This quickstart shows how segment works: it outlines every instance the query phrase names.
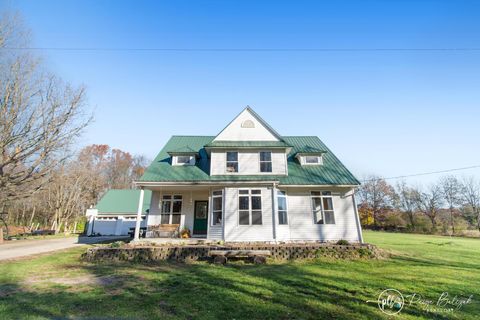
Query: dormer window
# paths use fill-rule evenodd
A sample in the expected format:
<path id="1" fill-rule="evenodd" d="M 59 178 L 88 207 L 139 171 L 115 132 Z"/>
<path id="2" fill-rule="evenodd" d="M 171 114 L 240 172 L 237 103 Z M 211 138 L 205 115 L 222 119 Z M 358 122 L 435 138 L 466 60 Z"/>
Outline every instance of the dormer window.
<path id="1" fill-rule="evenodd" d="M 296 155 L 297 159 L 302 166 L 305 165 L 323 165 L 323 156 L 326 152 L 326 151 L 316 148 L 317 147 L 306 146 L 299 149 Z"/>
<path id="2" fill-rule="evenodd" d="M 175 155 L 172 160 L 172 164 L 178 166 L 188 166 L 195 165 L 195 156 L 193 155 Z"/>
<path id="3" fill-rule="evenodd" d="M 309 165 L 318 165 L 322 164 L 322 156 L 304 156 L 304 164 Z"/>

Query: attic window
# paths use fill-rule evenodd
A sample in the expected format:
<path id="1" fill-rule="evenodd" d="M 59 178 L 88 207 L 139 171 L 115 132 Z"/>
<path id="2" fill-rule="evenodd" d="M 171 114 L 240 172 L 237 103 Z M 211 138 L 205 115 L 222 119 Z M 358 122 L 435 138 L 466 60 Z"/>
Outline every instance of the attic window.
<path id="1" fill-rule="evenodd" d="M 191 155 L 178 155 L 173 157 L 173 164 L 175 165 L 182 166 L 195 165 L 195 156 Z"/>
<path id="2" fill-rule="evenodd" d="M 323 163 L 323 157 L 320 155 L 303 155 L 305 156 L 301 156 L 301 164 L 304 165 L 322 165 Z"/>
<path id="3" fill-rule="evenodd" d="M 253 121 L 251 120 L 246 120 L 242 122 L 241 127 L 244 128 L 255 128 L 255 125 Z"/>

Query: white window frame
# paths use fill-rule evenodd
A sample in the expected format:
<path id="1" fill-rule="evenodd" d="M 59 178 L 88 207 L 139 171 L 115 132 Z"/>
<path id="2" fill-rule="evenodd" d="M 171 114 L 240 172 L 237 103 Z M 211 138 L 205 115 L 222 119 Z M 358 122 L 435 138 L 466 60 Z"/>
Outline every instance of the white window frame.
<path id="1" fill-rule="evenodd" d="M 270 150 L 262 150 L 258 152 L 259 165 L 259 169 L 258 172 L 262 174 L 269 174 L 273 173 L 273 152 Z M 271 171 L 268 172 L 268 171 L 265 172 L 261 171 L 261 164 L 264 163 L 270 163 L 271 165 Z M 262 151 L 264 153 L 270 153 L 270 161 L 262 161 L 261 159 L 261 155 Z"/>
<path id="2" fill-rule="evenodd" d="M 321 155 L 317 156 L 313 156 L 303 155 L 305 156 L 301 156 L 302 160 L 302 165 L 323 165 L 323 156 Z M 307 157 L 315 157 L 317 158 L 317 162 L 315 163 L 308 163 L 307 161 Z"/>
<path id="3" fill-rule="evenodd" d="M 238 226 L 262 226 L 264 221 L 263 216 L 263 199 L 262 195 L 263 193 L 261 189 L 238 189 L 238 197 L 237 201 L 238 207 L 238 217 L 237 222 Z M 248 207 L 249 223 L 247 224 L 240 224 L 240 211 L 248 211 L 246 210 L 241 210 L 240 207 L 240 197 L 248 197 L 248 201 L 249 209 Z M 260 211 L 262 223 L 260 224 L 252 224 L 252 213 L 255 211 Z M 260 210 L 257 209 L 253 210 L 252 207 L 252 196 L 259 196 L 260 198 Z M 248 191 L 248 194 L 240 194 L 240 191 Z M 260 191 L 260 193 L 258 194 L 252 194 L 252 191 Z"/>
<path id="4" fill-rule="evenodd" d="M 236 150 L 227 150 L 229 151 L 225 151 L 225 173 L 228 174 L 238 174 L 240 171 L 239 159 L 239 155 L 240 153 Z M 228 169 L 228 164 L 229 162 L 233 163 L 236 162 L 237 164 L 237 171 L 235 172 L 229 172 Z M 228 153 L 236 153 L 237 155 L 237 160 L 235 161 L 229 161 L 228 158 Z"/>
<path id="5" fill-rule="evenodd" d="M 180 216 L 180 220 L 179 224 L 181 224 L 183 208 L 183 195 L 179 194 L 163 194 L 161 197 L 159 206 L 160 208 L 160 224 L 164 224 L 162 222 L 162 216 L 165 215 L 169 215 L 169 223 L 167 224 L 172 224 L 173 219 L 173 215 L 178 215 Z M 180 208 L 180 212 L 173 212 L 173 202 L 181 202 Z M 167 212 L 163 212 L 163 208 L 164 202 L 170 202 L 170 209 L 168 213 Z M 163 197 L 170 197 L 170 199 L 166 199 Z M 175 198 L 175 197 L 181 197 L 176 199 Z"/>
<path id="6" fill-rule="evenodd" d="M 277 217 L 278 225 L 281 226 L 285 226 L 289 224 L 288 209 L 288 200 L 287 191 L 279 190 L 277 188 L 277 195 L 276 193 L 277 201 Z M 286 210 L 280 210 L 279 207 L 279 203 L 278 199 L 281 198 L 285 198 Z M 286 223 L 284 224 L 280 224 L 280 211 L 284 211 L 286 216 Z"/>
<path id="7" fill-rule="evenodd" d="M 173 165 L 178 166 L 191 166 L 195 165 L 196 161 L 196 160 L 194 155 L 175 155 L 173 158 Z M 179 162 L 178 159 L 180 157 L 189 157 L 189 162 Z"/>
<path id="8" fill-rule="evenodd" d="M 333 216 L 334 223 L 327 223 L 330 225 L 335 225 L 336 223 L 334 203 L 333 194 L 331 191 L 323 190 L 324 191 L 316 190 L 312 190 L 310 193 L 312 211 L 314 224 L 319 225 L 327 225 L 325 218 L 325 212 L 330 212 L 334 215 Z M 332 209 L 330 210 L 325 210 L 324 208 L 323 201 L 326 197 L 331 199 Z M 320 201 L 320 209 L 318 210 L 317 211 L 312 200 L 316 198 L 321 200 Z M 318 214 L 321 214 L 322 222 L 323 223 L 318 223 L 318 219 L 317 218 Z M 317 193 L 321 193 L 319 194 L 313 194 L 314 192 Z M 329 193 L 330 194 L 325 194 L 325 193 Z"/>
<path id="9" fill-rule="evenodd" d="M 223 188 L 218 190 L 212 190 L 211 197 L 212 201 L 211 208 L 211 217 L 210 222 L 211 220 L 211 226 L 214 227 L 222 226 L 224 222 L 224 192 Z M 221 210 L 215 210 L 214 207 L 214 199 L 216 198 L 220 198 L 221 200 Z M 215 223 L 214 218 L 214 214 L 220 212 L 221 214 L 221 222 L 217 224 Z M 219 192 L 222 194 L 218 195 L 214 195 L 215 192 Z"/>

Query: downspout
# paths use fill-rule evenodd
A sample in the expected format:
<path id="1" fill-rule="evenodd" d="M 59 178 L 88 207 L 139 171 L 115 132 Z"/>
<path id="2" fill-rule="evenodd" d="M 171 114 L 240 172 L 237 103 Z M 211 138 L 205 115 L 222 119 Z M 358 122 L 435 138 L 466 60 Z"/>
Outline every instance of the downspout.
<path id="1" fill-rule="evenodd" d="M 354 208 L 356 224 L 357 224 L 357 230 L 360 242 L 362 245 L 364 242 L 363 237 L 362 230 L 359 217 L 358 210 L 355 197 L 355 189 L 353 189 L 352 198 Z"/>

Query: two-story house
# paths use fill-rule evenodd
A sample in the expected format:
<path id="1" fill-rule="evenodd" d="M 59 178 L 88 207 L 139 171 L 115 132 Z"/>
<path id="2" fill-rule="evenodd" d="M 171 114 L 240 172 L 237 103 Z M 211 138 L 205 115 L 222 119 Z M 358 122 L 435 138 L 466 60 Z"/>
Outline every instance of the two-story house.
<path id="1" fill-rule="evenodd" d="M 317 136 L 281 136 L 248 106 L 216 136 L 172 136 L 136 184 L 142 190 L 152 190 L 150 210 L 146 217 L 148 226 L 174 225 L 180 228 L 188 228 L 194 237 L 228 241 L 332 241 L 343 239 L 354 242 L 362 242 L 362 233 L 354 197 L 354 190 L 360 183 Z M 142 192 L 138 203 L 143 204 Z"/>

